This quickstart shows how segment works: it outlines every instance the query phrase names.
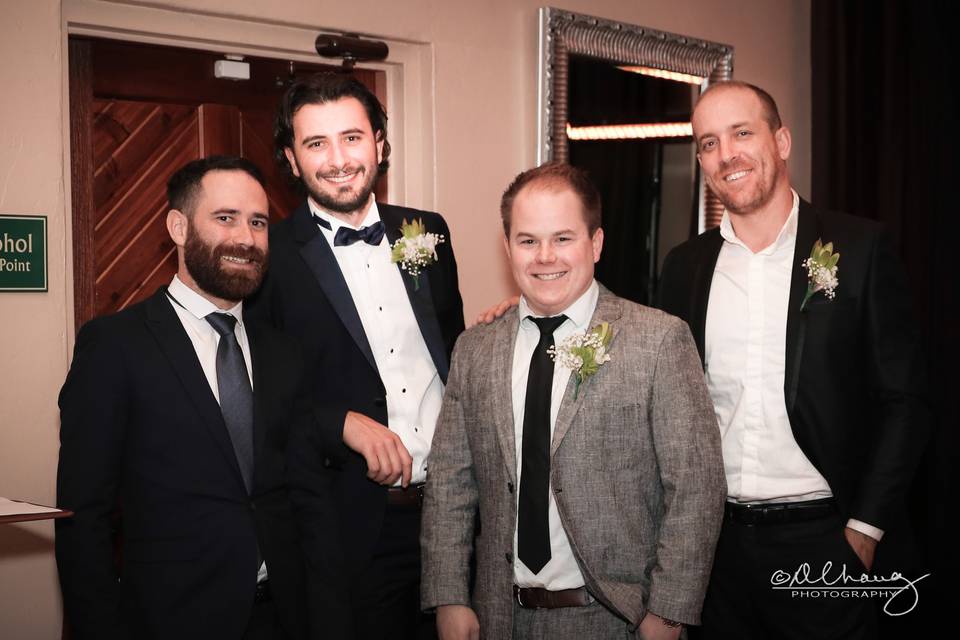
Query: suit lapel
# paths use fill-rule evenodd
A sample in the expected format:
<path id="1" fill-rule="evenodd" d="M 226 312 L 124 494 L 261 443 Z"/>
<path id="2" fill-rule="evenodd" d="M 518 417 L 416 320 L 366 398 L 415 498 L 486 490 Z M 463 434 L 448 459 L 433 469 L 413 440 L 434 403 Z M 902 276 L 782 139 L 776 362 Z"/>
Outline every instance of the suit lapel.
<path id="1" fill-rule="evenodd" d="M 185 392 L 200 416 L 201 420 L 230 466 L 234 469 L 236 477 L 242 491 L 246 493 L 242 475 L 220 408 L 210 388 L 209 383 L 198 360 L 196 352 L 178 317 L 166 295 L 166 287 L 163 287 L 147 301 L 147 320 L 148 328 L 155 337 L 177 376 L 180 380 Z"/>
<path id="2" fill-rule="evenodd" d="M 690 292 L 690 306 L 689 325 L 700 355 L 701 363 L 705 363 L 705 327 L 710 293 L 714 272 L 723 240 L 718 231 L 714 231 L 706 240 L 701 256 L 696 261 L 693 282 Z"/>
<path id="3" fill-rule="evenodd" d="M 496 428 L 499 442 L 508 474 L 515 485 L 517 481 L 516 438 L 513 406 L 512 379 L 514 352 L 519 324 L 516 308 L 512 308 L 495 326 L 492 348 L 493 362 L 491 376 L 492 395 L 494 404 L 494 413 L 493 418 Z"/>
<path id="4" fill-rule="evenodd" d="M 413 277 L 397 265 L 404 283 L 412 309 L 429 352 L 442 381 L 446 383 L 449 365 L 441 329 L 434 306 L 429 274 L 429 267 L 420 272 L 418 289 Z M 401 225 L 404 219 L 399 211 L 389 205 L 378 205 L 381 218 L 385 225 L 387 238 L 391 245 L 401 236 Z"/>
<path id="5" fill-rule="evenodd" d="M 300 246 L 300 253 L 341 321 L 372 368 L 378 371 L 373 354 L 351 295 L 337 261 L 329 244 L 312 219 L 308 204 L 304 202 L 293 214 L 294 235 Z"/>
<path id="6" fill-rule="evenodd" d="M 251 355 L 251 362 L 253 377 L 254 418 L 253 426 L 254 448 L 254 468 L 253 487 L 256 488 L 258 461 L 263 450 L 269 417 L 264 399 L 272 396 L 268 390 L 272 382 L 271 376 L 265 374 L 268 369 L 269 350 L 266 349 L 258 330 L 252 323 L 246 323 L 245 327 Z"/>
<path id="7" fill-rule="evenodd" d="M 574 398 L 576 384 L 575 376 L 571 373 L 566 387 L 554 428 L 551 446 L 551 457 L 555 454 L 564 437 L 571 427 L 574 418 L 581 407 L 587 395 L 593 391 L 594 379 L 599 373 L 586 379 L 581 384 Z M 621 303 L 614 295 L 601 285 L 596 308 L 587 329 L 588 330 L 604 322 L 609 323 L 611 330 L 611 347 L 614 345 L 620 328 L 618 321 L 622 314 Z"/>
<path id="8" fill-rule="evenodd" d="M 792 268 L 786 328 L 785 379 L 784 389 L 787 411 L 791 413 L 795 404 L 806 329 L 805 315 L 800 309 L 807 288 L 808 276 L 807 271 L 802 265 L 820 234 L 819 223 L 815 212 L 809 204 L 801 199 L 798 214 L 797 234 Z"/>

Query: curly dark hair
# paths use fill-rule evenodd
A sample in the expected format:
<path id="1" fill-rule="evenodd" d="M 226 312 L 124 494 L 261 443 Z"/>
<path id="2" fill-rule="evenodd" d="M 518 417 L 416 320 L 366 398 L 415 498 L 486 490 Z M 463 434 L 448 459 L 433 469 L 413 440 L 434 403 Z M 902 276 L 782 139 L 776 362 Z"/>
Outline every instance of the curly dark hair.
<path id="1" fill-rule="evenodd" d="M 354 77 L 340 72 L 323 72 L 295 81 L 286 91 L 277 110 L 274 129 L 275 158 L 282 170 L 292 177 L 292 170 L 283 149 L 294 147 L 293 118 L 301 107 L 311 104 L 323 104 L 347 98 L 356 98 L 364 108 L 376 139 L 383 140 L 382 159 L 378 166 L 381 175 L 389 168 L 390 145 L 386 138 L 387 134 L 387 115 L 378 98 L 364 85 Z"/>

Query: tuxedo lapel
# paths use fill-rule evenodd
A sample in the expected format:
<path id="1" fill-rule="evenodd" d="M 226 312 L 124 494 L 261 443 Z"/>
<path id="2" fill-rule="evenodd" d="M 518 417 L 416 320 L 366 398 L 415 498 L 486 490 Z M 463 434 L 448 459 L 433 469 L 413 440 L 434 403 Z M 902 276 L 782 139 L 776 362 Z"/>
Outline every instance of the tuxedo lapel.
<path id="1" fill-rule="evenodd" d="M 690 320 L 689 325 L 700 355 L 702 365 L 705 361 L 705 331 L 707 312 L 714 271 L 723 242 L 723 238 L 718 231 L 714 231 L 704 244 L 701 256 L 696 260 L 693 281 L 690 291 Z"/>
<path id="2" fill-rule="evenodd" d="M 517 483 L 516 441 L 513 405 L 512 376 L 514 353 L 519 324 L 516 308 L 512 308 L 495 326 L 492 347 L 492 365 L 490 383 L 494 407 L 493 419 L 496 426 L 497 434 L 507 472 L 513 483 Z"/>
<path id="3" fill-rule="evenodd" d="M 797 234 L 792 268 L 786 329 L 785 378 L 784 390 L 787 412 L 791 413 L 795 403 L 802 359 L 806 328 L 805 314 L 800 310 L 807 286 L 808 280 L 807 270 L 801 264 L 808 256 L 820 233 L 819 224 L 816 213 L 808 203 L 801 199 L 798 212 Z"/>
<path id="4" fill-rule="evenodd" d="M 434 306 L 428 267 L 419 273 L 419 287 L 412 276 L 397 265 L 404 283 L 412 309 L 429 352 L 442 381 L 446 383 L 449 366 L 442 333 Z M 388 205 L 379 205 L 379 211 L 385 226 L 385 233 L 391 245 L 402 236 L 401 229 L 403 218 L 399 211 Z"/>
<path id="5" fill-rule="evenodd" d="M 574 418 L 581 407 L 587 394 L 597 392 L 594 386 L 594 379 L 597 374 L 584 380 L 577 390 L 575 376 L 571 373 L 562 399 L 553 433 L 551 448 L 551 457 L 554 455 L 572 424 Z M 611 332 L 610 346 L 614 345 L 620 328 L 618 321 L 622 314 L 621 304 L 617 298 L 601 285 L 596 308 L 587 329 L 588 330 L 606 321 L 610 326 Z"/>
<path id="6" fill-rule="evenodd" d="M 312 218 L 308 205 L 304 202 L 293 214 L 295 238 L 300 245 L 300 254 L 317 280 L 328 300 L 359 349 L 374 370 L 378 371 L 373 354 L 351 295 L 337 261 L 329 244 L 320 232 Z"/>
<path id="7" fill-rule="evenodd" d="M 257 463 L 263 451 L 268 422 L 267 408 L 263 398 L 271 397 L 269 386 L 273 383 L 270 374 L 264 375 L 269 369 L 267 363 L 269 356 L 269 351 L 265 349 L 258 331 L 254 325 L 247 323 L 245 327 L 250 350 L 253 384 L 254 416 L 253 426 L 254 448 L 254 467 L 253 488 L 256 489 L 257 472 Z"/>
<path id="8" fill-rule="evenodd" d="M 246 493 L 242 475 L 230 437 L 223 419 L 221 411 L 197 357 L 196 351 L 186 333 L 180 320 L 166 296 L 166 286 L 146 301 L 147 321 L 148 328 L 157 340 L 161 350 L 168 360 L 181 383 L 187 396 L 191 401 L 200 416 L 201 420 L 230 466 L 234 469 L 236 477 L 242 491 Z"/>

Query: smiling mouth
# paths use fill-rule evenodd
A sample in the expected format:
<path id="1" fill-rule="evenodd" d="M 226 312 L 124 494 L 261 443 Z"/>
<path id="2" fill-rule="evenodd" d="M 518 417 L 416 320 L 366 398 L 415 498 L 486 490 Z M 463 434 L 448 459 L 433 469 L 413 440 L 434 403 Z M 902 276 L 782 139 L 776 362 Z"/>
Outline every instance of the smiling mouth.
<path id="1" fill-rule="evenodd" d="M 722 179 L 726 182 L 732 182 L 737 181 L 745 176 L 750 173 L 750 170 L 741 170 L 726 176 Z"/>
<path id="2" fill-rule="evenodd" d="M 360 170 L 355 171 L 343 174 L 339 174 L 323 175 L 322 178 L 331 183 L 340 185 L 348 183 L 360 174 Z"/>
<path id="3" fill-rule="evenodd" d="M 556 280 L 567 274 L 567 271 L 563 271 L 561 272 L 551 273 L 533 274 L 532 273 L 533 277 L 539 280 L 551 281 Z"/>
<path id="4" fill-rule="evenodd" d="M 222 255 L 221 260 L 228 263 L 241 266 L 255 266 L 259 267 L 259 263 L 255 262 L 251 259 L 238 257 L 236 256 Z"/>

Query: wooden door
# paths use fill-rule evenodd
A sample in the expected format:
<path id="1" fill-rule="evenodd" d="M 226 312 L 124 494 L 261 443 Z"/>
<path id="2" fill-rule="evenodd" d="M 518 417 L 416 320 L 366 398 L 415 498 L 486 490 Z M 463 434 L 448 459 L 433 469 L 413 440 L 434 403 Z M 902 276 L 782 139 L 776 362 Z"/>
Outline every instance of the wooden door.
<path id="1" fill-rule="evenodd" d="M 213 154 L 241 155 L 253 161 L 265 174 L 271 219 L 285 218 L 303 199 L 276 164 L 273 152 L 273 111 L 291 79 L 334 67 L 251 58 L 251 80 L 239 82 L 214 78 L 213 63 L 223 57 L 207 52 L 85 38 L 70 38 L 70 73 L 75 303 L 76 326 L 98 315 L 115 312 L 148 297 L 176 273 L 176 252 L 164 226 L 168 207 L 165 190 L 169 176 L 188 161 Z M 384 73 L 357 69 L 353 73 L 384 101 Z M 376 185 L 377 198 L 381 200 L 386 191 L 385 178 Z"/>

